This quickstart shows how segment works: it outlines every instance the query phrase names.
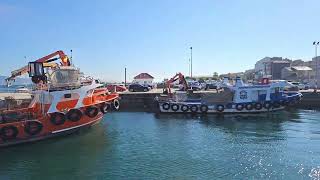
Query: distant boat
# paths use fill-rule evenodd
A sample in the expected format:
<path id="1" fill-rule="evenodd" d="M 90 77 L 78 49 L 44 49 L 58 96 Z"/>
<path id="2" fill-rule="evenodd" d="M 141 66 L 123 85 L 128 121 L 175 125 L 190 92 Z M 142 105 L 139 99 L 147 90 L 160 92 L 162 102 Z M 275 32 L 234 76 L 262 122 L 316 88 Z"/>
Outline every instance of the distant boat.
<path id="1" fill-rule="evenodd" d="M 17 93 L 31 93 L 30 89 L 29 89 L 24 86 L 22 86 L 18 87 L 15 91 Z"/>
<path id="2" fill-rule="evenodd" d="M 220 113 L 218 114 L 227 113 L 258 113 L 282 110 L 286 107 L 294 105 L 300 101 L 302 97 L 302 94 L 298 92 L 284 92 L 284 88 L 288 85 L 286 81 L 275 82 L 271 82 L 267 79 L 264 79 L 262 83 L 255 85 L 250 85 L 244 84 L 242 80 L 238 77 L 236 81 L 235 85 L 231 85 L 226 77 L 220 86 L 224 89 L 216 93 L 214 92 L 194 93 L 190 93 L 187 91 L 178 91 L 174 93 L 171 93 L 170 86 L 171 83 L 177 80 L 184 84 L 186 90 L 189 87 L 184 79 L 184 76 L 179 73 L 173 78 L 167 82 L 167 89 L 165 90 L 166 94 L 155 98 L 159 105 L 160 112 L 169 113 Z"/>

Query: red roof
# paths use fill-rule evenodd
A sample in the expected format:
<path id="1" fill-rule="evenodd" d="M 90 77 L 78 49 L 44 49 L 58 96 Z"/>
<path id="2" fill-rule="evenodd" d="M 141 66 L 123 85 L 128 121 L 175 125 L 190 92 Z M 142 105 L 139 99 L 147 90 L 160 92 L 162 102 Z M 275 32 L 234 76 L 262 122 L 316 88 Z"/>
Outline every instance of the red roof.
<path id="1" fill-rule="evenodd" d="M 140 73 L 140 74 L 134 77 L 134 79 L 154 79 L 154 77 L 147 73 Z"/>

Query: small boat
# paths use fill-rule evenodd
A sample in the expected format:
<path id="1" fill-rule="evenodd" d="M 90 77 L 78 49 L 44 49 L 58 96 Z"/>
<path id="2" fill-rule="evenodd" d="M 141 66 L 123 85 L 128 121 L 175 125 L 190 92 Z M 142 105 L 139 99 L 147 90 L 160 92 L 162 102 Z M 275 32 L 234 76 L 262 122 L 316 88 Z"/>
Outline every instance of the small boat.
<path id="1" fill-rule="evenodd" d="M 25 86 L 21 86 L 17 88 L 16 88 L 15 92 L 18 93 L 30 93 L 31 91 L 27 88 Z"/>
<path id="2" fill-rule="evenodd" d="M 188 91 L 188 86 L 184 77 L 181 73 L 178 73 L 165 84 L 167 84 L 163 95 L 156 97 L 160 112 L 167 113 L 220 113 L 218 114 L 227 113 L 258 113 L 282 110 L 286 107 L 295 105 L 301 100 L 302 94 L 298 92 L 285 92 L 283 88 L 288 85 L 286 81 L 271 82 L 265 77 L 260 84 L 250 85 L 244 84 L 241 78 L 237 77 L 234 85 L 231 85 L 228 78 L 225 78 L 223 82 L 219 85 L 222 89 L 217 92 L 207 92 L 193 93 L 193 91 Z M 173 93 L 171 91 L 171 84 L 178 80 L 184 87 L 184 91 L 177 91 Z"/>
<path id="3" fill-rule="evenodd" d="M 29 64 L 15 71 L 13 71 L 11 77 L 6 79 L 8 83 L 15 79 L 18 75 L 29 74 L 34 86 L 31 93 L 30 99 L 19 99 L 19 94 L 6 98 L 0 102 L 0 147 L 40 140 L 65 134 L 69 134 L 84 128 L 88 128 L 97 123 L 102 119 L 104 114 L 112 107 L 117 110 L 120 104 L 118 100 L 119 96 L 117 93 L 111 93 L 98 81 L 90 77 L 86 77 L 73 65 L 68 57 L 61 51 L 57 51 L 33 62 L 29 62 Z M 62 60 L 59 64 L 53 61 Z"/>

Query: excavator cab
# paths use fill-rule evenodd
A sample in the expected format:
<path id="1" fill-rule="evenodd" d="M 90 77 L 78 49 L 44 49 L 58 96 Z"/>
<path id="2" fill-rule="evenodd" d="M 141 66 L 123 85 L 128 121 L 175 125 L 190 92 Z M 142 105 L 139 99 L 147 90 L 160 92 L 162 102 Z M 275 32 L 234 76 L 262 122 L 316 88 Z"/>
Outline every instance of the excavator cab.
<path id="1" fill-rule="evenodd" d="M 29 72 L 29 77 L 31 77 L 33 83 L 38 84 L 41 80 L 44 84 L 47 80 L 47 78 L 44 71 L 44 67 L 42 62 L 29 62 L 28 67 L 29 69 L 28 74 Z"/>

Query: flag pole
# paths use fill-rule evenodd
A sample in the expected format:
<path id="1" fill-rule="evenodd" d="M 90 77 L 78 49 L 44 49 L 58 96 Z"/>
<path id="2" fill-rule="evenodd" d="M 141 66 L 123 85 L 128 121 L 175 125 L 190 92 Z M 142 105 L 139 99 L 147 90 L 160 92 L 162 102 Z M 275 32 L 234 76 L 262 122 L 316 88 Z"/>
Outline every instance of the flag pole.
<path id="1" fill-rule="evenodd" d="M 193 61 L 192 63 L 192 47 L 190 47 L 191 54 L 189 55 L 191 55 L 190 59 L 191 63 L 191 79 L 193 74 L 193 68 L 192 70 L 193 66 L 192 68 L 193 63 L 192 65 Z"/>

